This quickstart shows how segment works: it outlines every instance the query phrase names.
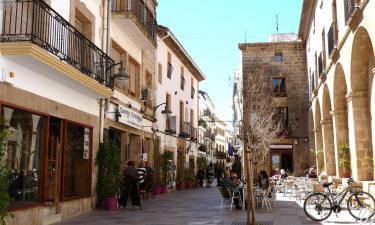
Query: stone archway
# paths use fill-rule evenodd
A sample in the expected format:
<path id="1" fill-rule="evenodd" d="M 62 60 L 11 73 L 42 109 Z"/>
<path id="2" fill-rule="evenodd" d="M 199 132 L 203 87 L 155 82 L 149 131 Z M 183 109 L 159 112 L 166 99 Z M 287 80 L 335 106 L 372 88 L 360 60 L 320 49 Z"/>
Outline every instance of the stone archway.
<path id="1" fill-rule="evenodd" d="M 348 116 L 346 95 L 347 93 L 347 86 L 343 69 L 341 64 L 337 64 L 335 70 L 334 76 L 333 93 L 333 100 L 334 110 L 331 111 L 333 122 L 334 131 L 335 147 L 336 151 L 345 145 L 349 146 Z M 350 168 L 345 167 L 345 165 L 350 164 L 350 153 L 342 154 L 341 155 L 339 151 L 338 156 L 338 166 L 337 170 L 340 177 L 349 176 L 351 172 Z"/>
<path id="2" fill-rule="evenodd" d="M 352 91 L 347 94 L 349 121 L 350 139 L 350 147 L 352 150 L 352 166 L 353 176 L 359 180 L 372 180 L 374 176 L 373 165 L 372 138 L 371 126 L 370 99 L 371 84 L 370 79 L 372 76 L 372 70 L 374 66 L 374 53 L 370 37 L 367 31 L 363 27 L 359 27 L 354 37 L 352 49 L 351 64 L 351 87 Z"/>
<path id="3" fill-rule="evenodd" d="M 324 170 L 326 170 L 325 166 L 326 167 L 324 159 L 323 142 L 322 133 L 321 122 L 320 124 L 321 118 L 321 113 L 319 101 L 317 98 L 315 105 L 315 111 L 314 115 L 315 115 L 314 121 L 315 145 L 315 152 L 316 162 L 317 172 L 319 173 Z"/>
<path id="4" fill-rule="evenodd" d="M 330 95 L 327 84 L 326 86 L 325 84 L 323 91 L 322 117 L 321 124 L 322 127 L 323 145 L 325 162 L 327 175 L 333 176 L 337 176 L 337 171 L 336 173 L 338 167 L 337 162 L 337 151 L 335 151 L 334 142 L 333 124 L 331 112 L 332 111 Z"/>

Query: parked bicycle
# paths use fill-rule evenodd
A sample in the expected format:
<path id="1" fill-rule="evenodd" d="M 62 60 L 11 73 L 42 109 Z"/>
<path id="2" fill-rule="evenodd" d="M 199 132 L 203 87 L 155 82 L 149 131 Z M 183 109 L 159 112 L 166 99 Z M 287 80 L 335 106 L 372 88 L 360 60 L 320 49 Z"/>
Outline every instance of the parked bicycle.
<path id="1" fill-rule="evenodd" d="M 371 218 L 374 214 L 375 206 L 375 201 L 374 197 L 370 194 L 366 192 L 352 188 L 354 181 L 351 177 L 348 181 L 348 186 L 339 193 L 331 191 L 330 187 L 333 183 L 331 182 L 327 183 L 323 183 L 323 187 L 328 189 L 328 192 L 322 193 L 318 193 L 318 192 L 310 194 L 304 201 L 304 211 L 307 216 L 311 219 L 317 221 L 322 221 L 326 219 L 331 215 L 332 211 L 337 214 L 341 212 L 341 210 L 347 209 L 351 216 L 360 221 L 366 221 Z"/>

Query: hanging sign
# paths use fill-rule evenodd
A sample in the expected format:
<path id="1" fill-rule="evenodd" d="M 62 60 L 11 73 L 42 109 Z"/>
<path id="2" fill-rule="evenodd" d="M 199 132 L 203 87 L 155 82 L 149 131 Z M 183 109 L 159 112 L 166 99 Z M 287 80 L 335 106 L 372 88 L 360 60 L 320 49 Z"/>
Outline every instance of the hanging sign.
<path id="1" fill-rule="evenodd" d="M 142 153 L 141 160 L 146 161 L 147 161 L 147 153 Z"/>
<path id="2" fill-rule="evenodd" d="M 143 119 L 141 114 L 133 111 L 121 105 L 119 105 L 118 108 L 118 122 L 134 127 L 140 129 L 142 128 L 142 121 Z"/>
<path id="3" fill-rule="evenodd" d="M 90 139 L 90 130 L 89 128 L 85 128 L 84 133 L 84 138 L 83 155 L 83 159 L 89 159 L 89 155 Z"/>

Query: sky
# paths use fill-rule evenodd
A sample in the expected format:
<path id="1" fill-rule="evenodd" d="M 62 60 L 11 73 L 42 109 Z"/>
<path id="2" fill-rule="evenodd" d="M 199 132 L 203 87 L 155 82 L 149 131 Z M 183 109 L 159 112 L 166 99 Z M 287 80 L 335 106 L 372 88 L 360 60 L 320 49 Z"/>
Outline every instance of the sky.
<path id="1" fill-rule="evenodd" d="M 199 83 L 199 89 L 207 92 L 214 104 L 216 114 L 222 121 L 231 121 L 233 115 L 232 106 L 232 83 L 230 80 L 235 69 L 239 69 L 240 65 L 240 51 L 238 48 L 238 43 L 244 43 L 246 38 L 246 42 L 266 42 L 270 33 L 276 33 L 276 14 L 278 15 L 279 27 L 279 33 L 298 32 L 299 23 L 302 4 L 302 0 L 187 0 L 158 0 L 157 15 L 158 24 L 168 27 L 184 47 L 206 77 L 206 80 Z"/>

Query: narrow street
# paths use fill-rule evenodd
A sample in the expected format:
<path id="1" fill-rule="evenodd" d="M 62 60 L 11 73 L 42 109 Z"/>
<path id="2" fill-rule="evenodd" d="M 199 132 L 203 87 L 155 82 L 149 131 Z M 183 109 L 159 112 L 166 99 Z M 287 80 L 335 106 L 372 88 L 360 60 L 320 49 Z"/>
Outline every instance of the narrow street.
<path id="1" fill-rule="evenodd" d="M 218 224 L 225 225 L 240 225 L 245 224 L 246 218 L 246 211 L 233 209 L 232 214 L 225 210 L 220 213 L 220 196 L 216 187 L 210 188 L 202 188 L 189 190 L 179 191 L 158 196 L 154 199 L 143 201 L 143 210 L 139 210 L 137 206 L 131 210 L 131 206 L 124 210 L 112 211 L 100 210 L 96 210 L 65 220 L 55 225 L 76 225 L 80 224 L 101 225 L 113 225 L 117 224 L 136 225 L 212 225 Z M 346 212 L 341 212 L 338 218 L 333 214 L 323 223 L 312 221 L 306 218 L 304 214 L 303 209 L 292 200 L 279 194 L 275 208 L 269 213 L 264 209 L 257 209 L 257 221 L 262 222 L 268 225 L 285 225 L 320 224 L 324 225 L 333 224 L 357 224 L 354 219 L 348 216 Z"/>

